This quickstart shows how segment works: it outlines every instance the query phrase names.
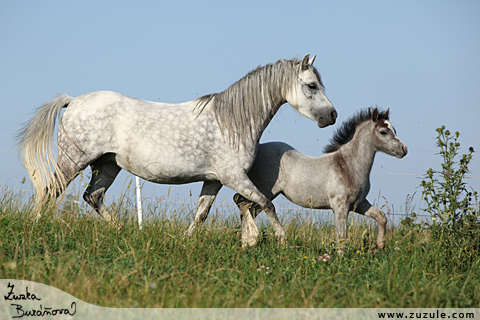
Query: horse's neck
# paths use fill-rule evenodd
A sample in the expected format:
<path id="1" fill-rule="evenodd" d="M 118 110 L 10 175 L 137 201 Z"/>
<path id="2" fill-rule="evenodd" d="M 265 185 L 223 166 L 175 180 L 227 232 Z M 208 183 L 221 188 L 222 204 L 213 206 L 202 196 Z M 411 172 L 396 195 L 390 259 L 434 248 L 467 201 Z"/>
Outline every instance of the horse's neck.
<path id="1" fill-rule="evenodd" d="M 373 164 L 376 152 L 376 151 L 371 142 L 369 137 L 365 136 L 371 131 L 366 126 L 362 126 L 362 127 L 358 129 L 351 141 L 350 141 L 339 150 L 342 154 L 347 163 L 348 167 L 353 169 L 357 176 L 365 179 L 369 179 L 370 174 Z"/>
<path id="2" fill-rule="evenodd" d="M 273 109 L 269 110 L 269 113 L 266 113 L 266 116 L 262 120 L 260 125 L 257 129 L 255 133 L 255 134 L 257 137 L 258 141 L 259 141 L 261 136 L 281 106 L 281 105 Z"/>
<path id="3" fill-rule="evenodd" d="M 257 128 L 254 128 L 252 132 L 252 140 L 257 146 L 260 141 L 260 139 L 264 131 L 282 105 L 288 101 L 284 98 L 280 98 L 273 101 L 263 102 L 262 106 L 265 110 L 263 119 L 258 122 Z M 254 126 L 254 122 L 252 120 L 251 125 Z"/>

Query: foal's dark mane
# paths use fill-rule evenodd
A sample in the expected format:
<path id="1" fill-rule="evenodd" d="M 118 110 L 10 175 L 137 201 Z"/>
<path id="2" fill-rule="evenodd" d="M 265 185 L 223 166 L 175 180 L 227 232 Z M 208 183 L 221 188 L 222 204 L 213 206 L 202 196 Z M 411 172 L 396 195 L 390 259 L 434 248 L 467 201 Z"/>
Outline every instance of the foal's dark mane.
<path id="1" fill-rule="evenodd" d="M 337 151 L 344 145 L 348 143 L 353 137 L 357 126 L 366 121 L 371 120 L 374 108 L 370 107 L 359 111 L 354 115 L 343 122 L 341 126 L 335 131 L 333 136 L 331 139 L 329 144 L 324 147 L 324 153 L 331 153 Z M 378 110 L 378 120 L 389 120 L 389 114 L 388 110 L 384 111 Z"/>

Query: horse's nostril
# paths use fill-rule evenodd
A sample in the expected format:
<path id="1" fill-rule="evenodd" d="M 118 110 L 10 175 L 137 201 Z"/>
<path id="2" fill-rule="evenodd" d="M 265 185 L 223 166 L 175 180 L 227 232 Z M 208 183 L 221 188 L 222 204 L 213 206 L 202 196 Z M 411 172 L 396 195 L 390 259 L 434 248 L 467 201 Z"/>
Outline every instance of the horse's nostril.
<path id="1" fill-rule="evenodd" d="M 336 120 L 337 116 L 337 112 L 336 111 L 332 111 L 331 114 L 332 119 L 335 120 Z"/>

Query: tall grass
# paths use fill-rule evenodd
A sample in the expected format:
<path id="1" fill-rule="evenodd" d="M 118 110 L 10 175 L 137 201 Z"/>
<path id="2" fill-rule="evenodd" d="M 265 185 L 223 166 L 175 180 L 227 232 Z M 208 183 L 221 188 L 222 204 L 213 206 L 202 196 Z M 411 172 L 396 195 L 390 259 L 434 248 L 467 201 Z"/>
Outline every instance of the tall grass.
<path id="1" fill-rule="evenodd" d="M 192 214 L 190 206 L 173 208 L 166 205 L 147 219 L 141 231 L 137 226 L 135 212 L 120 203 L 109 208 L 121 217 L 121 228 L 110 225 L 94 214 L 84 212 L 70 203 L 66 208 L 47 213 L 38 223 L 32 219 L 30 202 L 20 201 L 18 194 L 5 192 L 0 196 L 0 278 L 25 279 L 50 285 L 65 291 L 89 303 L 111 307 L 478 307 L 480 303 L 480 254 L 473 250 L 461 254 L 470 257 L 470 266 L 467 270 L 454 260 L 447 263 L 436 261 L 440 248 L 428 231 L 403 228 L 389 229 L 385 250 L 377 253 L 373 248 L 376 237 L 376 226 L 367 224 L 363 220 L 349 219 L 349 239 L 342 255 L 337 255 L 332 224 L 316 223 L 300 215 L 283 222 L 286 228 L 289 245 L 278 246 L 270 226 L 262 226 L 260 243 L 254 248 L 242 251 L 240 241 L 238 211 L 229 206 L 219 208 L 216 215 L 208 219 L 192 239 L 182 238 Z M 332 258 L 324 263 L 325 254 Z"/>

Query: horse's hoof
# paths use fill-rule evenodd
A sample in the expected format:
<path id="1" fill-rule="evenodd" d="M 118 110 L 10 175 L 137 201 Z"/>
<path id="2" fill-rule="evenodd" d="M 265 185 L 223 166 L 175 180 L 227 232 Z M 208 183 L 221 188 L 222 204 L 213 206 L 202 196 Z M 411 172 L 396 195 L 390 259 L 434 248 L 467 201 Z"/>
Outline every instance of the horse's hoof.
<path id="1" fill-rule="evenodd" d="M 192 237 L 195 232 L 195 228 L 188 227 L 190 228 L 188 230 L 184 232 L 183 237 L 184 238 L 192 238 Z"/>
<path id="2" fill-rule="evenodd" d="M 257 237 L 245 237 L 247 238 L 242 238 L 242 249 L 245 249 L 250 247 L 254 247 L 257 243 Z"/>

